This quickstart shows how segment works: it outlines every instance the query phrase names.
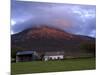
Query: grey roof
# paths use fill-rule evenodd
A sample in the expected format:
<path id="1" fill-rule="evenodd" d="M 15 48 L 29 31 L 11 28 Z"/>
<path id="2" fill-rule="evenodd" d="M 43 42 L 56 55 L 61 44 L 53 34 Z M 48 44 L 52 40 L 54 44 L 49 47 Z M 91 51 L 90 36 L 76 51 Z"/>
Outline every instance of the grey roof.
<path id="1" fill-rule="evenodd" d="M 51 56 L 60 55 L 64 55 L 64 52 L 47 52 L 46 51 L 45 56 Z"/>
<path id="2" fill-rule="evenodd" d="M 23 50 L 25 51 L 19 51 L 15 54 L 18 55 L 22 55 L 29 54 L 33 54 L 34 51 L 27 51 Z"/>

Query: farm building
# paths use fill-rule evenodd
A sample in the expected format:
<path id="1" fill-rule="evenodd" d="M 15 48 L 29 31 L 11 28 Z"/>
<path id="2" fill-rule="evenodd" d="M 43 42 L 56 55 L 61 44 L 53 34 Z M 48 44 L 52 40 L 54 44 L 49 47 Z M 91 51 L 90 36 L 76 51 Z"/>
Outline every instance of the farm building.
<path id="1" fill-rule="evenodd" d="M 21 51 L 17 51 L 16 54 L 16 62 L 31 61 L 36 60 L 38 58 L 38 54 L 34 51 L 30 50 L 23 50 Z"/>
<path id="2" fill-rule="evenodd" d="M 64 53 L 62 52 L 46 52 L 44 56 L 44 59 L 45 61 L 50 60 L 55 60 L 60 59 L 64 59 Z"/>
<path id="3" fill-rule="evenodd" d="M 16 62 L 30 61 L 36 60 L 41 59 L 39 60 L 43 59 L 44 61 L 51 60 L 56 60 L 59 59 L 57 60 L 64 59 L 64 52 L 62 51 L 50 51 L 42 52 L 44 53 L 40 54 L 41 53 L 34 50 L 19 50 L 21 51 L 17 51 L 16 54 Z"/>

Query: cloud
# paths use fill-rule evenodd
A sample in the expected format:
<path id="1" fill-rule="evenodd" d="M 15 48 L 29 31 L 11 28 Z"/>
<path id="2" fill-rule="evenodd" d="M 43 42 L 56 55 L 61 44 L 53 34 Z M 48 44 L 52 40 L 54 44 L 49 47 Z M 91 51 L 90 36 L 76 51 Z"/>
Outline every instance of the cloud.
<path id="1" fill-rule="evenodd" d="M 89 35 L 89 36 L 94 37 L 96 37 L 96 30 L 92 30 Z"/>
<path id="2" fill-rule="evenodd" d="M 52 22 L 53 24 L 59 26 L 59 28 L 71 28 L 72 24 L 72 22 L 66 19 L 60 19 L 62 18 L 58 19 L 54 19 Z"/>
<path id="3" fill-rule="evenodd" d="M 11 29 L 14 33 L 19 32 L 27 28 L 34 26 L 42 25 L 44 24 L 55 27 L 62 29 L 68 32 L 75 33 L 73 34 L 78 34 L 90 36 L 90 32 L 94 30 L 96 30 L 96 20 L 95 22 L 96 16 L 96 11 L 95 6 L 91 5 L 81 5 L 67 4 L 63 4 L 47 3 L 31 2 L 24 2 L 14 1 L 13 3 L 12 1 L 11 8 L 12 8 L 11 13 L 11 19 L 17 23 L 13 25 L 11 25 Z M 95 33 L 91 33 L 94 34 L 95 36 Z"/>
<path id="4" fill-rule="evenodd" d="M 15 22 L 12 18 L 11 23 L 12 26 L 16 24 L 16 20 Z"/>

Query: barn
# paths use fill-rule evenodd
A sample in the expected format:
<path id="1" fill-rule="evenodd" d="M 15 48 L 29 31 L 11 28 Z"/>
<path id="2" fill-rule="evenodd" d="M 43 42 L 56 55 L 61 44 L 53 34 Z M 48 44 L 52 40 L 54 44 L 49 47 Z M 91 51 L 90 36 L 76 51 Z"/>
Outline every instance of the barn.
<path id="1" fill-rule="evenodd" d="M 38 53 L 37 55 L 36 51 L 32 50 L 19 50 L 21 51 L 17 51 L 16 54 L 16 62 L 31 61 L 38 59 Z"/>

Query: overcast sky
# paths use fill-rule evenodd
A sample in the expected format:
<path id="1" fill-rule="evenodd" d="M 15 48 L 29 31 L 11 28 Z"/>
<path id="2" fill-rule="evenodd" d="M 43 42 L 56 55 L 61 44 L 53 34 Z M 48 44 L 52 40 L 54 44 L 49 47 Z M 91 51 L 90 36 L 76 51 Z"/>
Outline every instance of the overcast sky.
<path id="1" fill-rule="evenodd" d="M 30 28 L 28 27 L 39 26 L 44 25 L 44 24 L 49 26 L 56 27 L 70 33 L 83 35 L 95 37 L 96 35 L 96 6 L 94 5 L 81 5 L 65 4 L 61 4 L 49 3 L 31 2 L 27 2 L 15 1 L 13 0 L 11 4 L 11 34 L 14 34 L 20 32 L 25 29 Z"/>

